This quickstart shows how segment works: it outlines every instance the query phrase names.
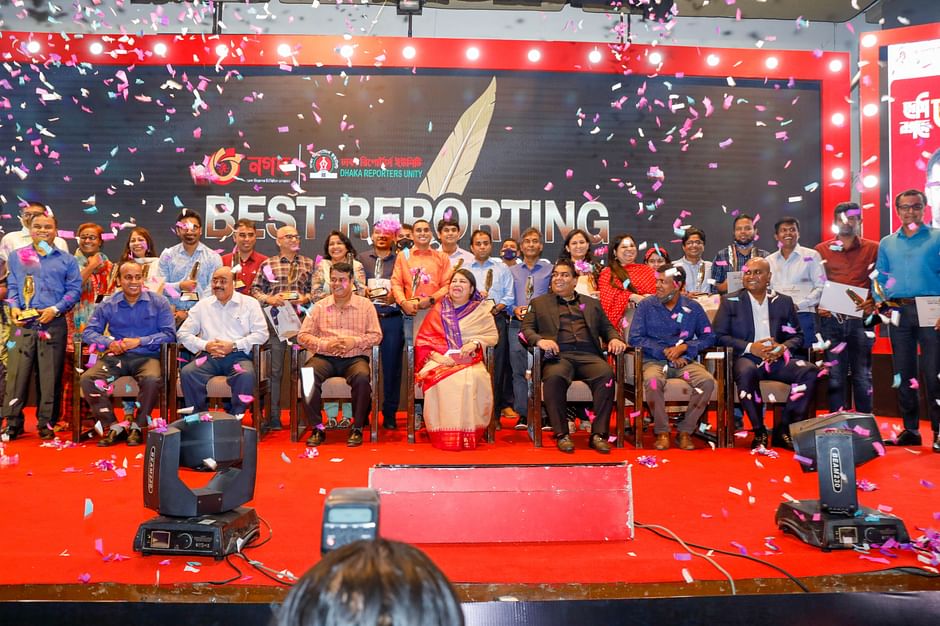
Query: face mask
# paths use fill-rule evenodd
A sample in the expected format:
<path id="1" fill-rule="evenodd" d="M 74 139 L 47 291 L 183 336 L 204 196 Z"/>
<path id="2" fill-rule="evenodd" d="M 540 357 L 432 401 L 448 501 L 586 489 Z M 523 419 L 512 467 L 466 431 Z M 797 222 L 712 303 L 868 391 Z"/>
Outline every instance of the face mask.
<path id="1" fill-rule="evenodd" d="M 501 256 L 504 260 L 509 261 L 513 260 L 517 258 L 517 251 L 511 248 L 507 248 L 501 252 Z"/>
<path id="2" fill-rule="evenodd" d="M 405 238 L 398 241 L 396 245 L 399 250 L 411 249 L 414 245 L 414 241 L 410 239 Z"/>

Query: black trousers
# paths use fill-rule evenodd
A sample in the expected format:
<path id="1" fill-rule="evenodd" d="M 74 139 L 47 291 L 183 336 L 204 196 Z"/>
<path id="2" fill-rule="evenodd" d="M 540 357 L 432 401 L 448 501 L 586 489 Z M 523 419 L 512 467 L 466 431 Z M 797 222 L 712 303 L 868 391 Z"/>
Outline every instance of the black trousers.
<path id="1" fill-rule="evenodd" d="M 163 388 L 159 358 L 146 354 L 125 354 L 118 356 L 101 356 L 94 365 L 83 373 L 80 380 L 81 390 L 94 418 L 101 421 L 103 428 L 111 426 L 116 420 L 113 409 L 111 393 L 95 384 L 97 379 L 108 383 L 124 376 L 133 376 L 137 382 L 139 390 L 137 400 L 140 409 L 137 413 L 137 426 L 146 428 L 147 422 Z"/>
<path id="2" fill-rule="evenodd" d="M 382 410 L 384 423 L 388 425 L 395 424 L 397 411 L 400 403 L 401 388 L 402 356 L 404 349 L 404 327 L 403 316 L 399 314 L 386 317 L 380 317 L 379 321 L 383 336 L 380 346 L 383 378 L 383 397 Z"/>
<path id="3" fill-rule="evenodd" d="M 809 408 L 815 397 L 815 389 L 818 372 L 817 368 L 810 363 L 793 358 L 786 362 L 781 358 L 770 365 L 769 370 L 764 366 L 758 366 L 756 359 L 746 356 L 741 356 L 733 362 L 733 377 L 740 393 L 744 395 L 740 399 L 741 407 L 748 416 L 754 429 L 764 428 L 763 415 L 763 403 L 760 397 L 759 384 L 761 380 L 773 380 L 792 385 L 805 385 L 805 388 L 797 398 L 792 392 L 786 403 L 781 416 L 782 422 L 781 426 L 785 431 L 789 424 L 806 419 Z M 782 398 L 774 398 L 779 402 Z"/>
<path id="4" fill-rule="evenodd" d="M 567 420 L 565 413 L 567 405 L 566 395 L 571 382 L 577 380 L 585 381 L 592 390 L 594 415 L 591 432 L 606 438 L 609 432 L 609 423 L 614 401 L 615 392 L 612 369 L 605 359 L 598 355 L 584 352 L 562 352 L 558 359 L 543 359 L 542 368 L 542 376 L 544 407 L 557 439 L 569 434 Z"/>
<path id="5" fill-rule="evenodd" d="M 325 380 L 332 377 L 343 377 L 351 388 L 354 428 L 362 429 L 371 410 L 371 376 L 368 358 L 364 356 L 346 357 L 332 357 L 317 354 L 310 358 L 304 366 L 313 368 L 315 376 L 313 390 L 303 399 L 308 424 L 315 425 L 321 422 L 320 413 L 322 409 L 322 385 Z"/>
<path id="6" fill-rule="evenodd" d="M 0 415 L 7 419 L 7 426 L 19 428 L 23 426 L 22 411 L 28 396 L 28 385 L 32 369 L 36 364 L 38 371 L 37 421 L 40 426 L 51 426 L 56 417 L 56 408 L 61 400 L 61 378 L 68 334 L 65 317 L 58 317 L 47 325 L 30 328 L 16 328 L 11 334 L 14 343 L 8 354 L 8 367 L 5 389 L 5 400 Z"/>
<path id="7" fill-rule="evenodd" d="M 498 333 L 498 340 L 494 348 L 494 387 L 495 395 L 494 400 L 497 411 L 507 408 L 512 408 L 514 404 L 514 395 L 512 383 L 512 372 L 510 358 L 508 329 L 509 321 L 504 313 L 494 317 Z"/>

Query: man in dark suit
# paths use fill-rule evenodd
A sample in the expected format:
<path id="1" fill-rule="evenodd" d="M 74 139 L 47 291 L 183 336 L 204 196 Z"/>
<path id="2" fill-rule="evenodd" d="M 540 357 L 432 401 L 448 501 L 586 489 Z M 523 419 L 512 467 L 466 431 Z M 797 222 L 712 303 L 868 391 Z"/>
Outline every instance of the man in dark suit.
<path id="1" fill-rule="evenodd" d="M 754 430 L 753 448 L 768 445 L 768 434 L 763 422 L 763 409 L 759 391 L 760 380 L 774 380 L 792 385 L 782 416 L 782 422 L 774 433 L 774 444 L 793 449 L 787 427 L 790 423 L 805 419 L 814 396 L 817 373 L 816 367 L 810 363 L 790 356 L 803 346 L 802 333 L 794 303 L 790 297 L 769 291 L 771 275 L 769 263 L 764 258 L 752 258 L 745 266 L 743 278 L 744 290 L 724 296 L 714 322 L 714 330 L 719 345 L 733 347 L 733 377 L 738 389 L 742 407 L 747 414 Z"/>
<path id="2" fill-rule="evenodd" d="M 602 342 L 607 342 L 606 350 L 617 356 L 627 348 L 617 330 L 613 327 L 596 299 L 580 295 L 575 291 L 578 275 L 571 260 L 560 260 L 555 263 L 551 277 L 552 292 L 532 299 L 522 325 L 522 333 L 528 345 L 540 348 L 543 353 L 542 377 L 544 393 L 544 405 L 554 432 L 558 449 L 566 453 L 573 453 L 574 447 L 565 416 L 567 390 L 573 380 L 584 380 L 592 390 L 594 415 L 589 446 L 602 454 L 611 452 L 608 440 L 609 425 L 614 399 L 613 371 L 603 356 L 604 347 Z"/>

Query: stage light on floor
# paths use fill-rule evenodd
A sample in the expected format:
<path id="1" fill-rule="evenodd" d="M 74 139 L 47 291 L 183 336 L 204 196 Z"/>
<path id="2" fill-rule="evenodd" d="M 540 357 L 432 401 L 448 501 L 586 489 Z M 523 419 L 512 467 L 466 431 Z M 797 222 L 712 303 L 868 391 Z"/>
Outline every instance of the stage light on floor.
<path id="1" fill-rule="evenodd" d="M 831 172 L 831 176 L 834 180 L 839 181 L 843 180 L 845 177 L 845 170 L 841 167 L 835 167 Z"/>
<path id="2" fill-rule="evenodd" d="M 410 60 L 416 58 L 416 49 L 412 46 L 408 45 L 403 48 L 402 52 L 403 58 Z"/>
<path id="3" fill-rule="evenodd" d="M 877 44 L 877 36 L 870 33 L 863 36 L 861 40 L 861 45 L 867 48 L 871 47 Z"/>
<path id="4" fill-rule="evenodd" d="M 720 57 L 715 54 L 709 54 L 706 59 L 706 64 L 712 67 L 717 66 L 720 62 Z"/>
<path id="5" fill-rule="evenodd" d="M 596 48 L 589 53 L 588 58 L 590 63 L 595 63 L 595 64 L 600 62 L 602 58 L 602 53 Z"/>
<path id="6" fill-rule="evenodd" d="M 867 117 L 871 117 L 877 115 L 879 111 L 879 105 L 874 103 L 869 103 L 864 105 L 862 109 L 863 115 Z"/>
<path id="7" fill-rule="evenodd" d="M 41 48 L 41 44 L 37 41 L 33 40 L 34 41 L 29 41 L 26 45 L 26 50 L 31 54 L 35 54 L 39 52 Z"/>
<path id="8" fill-rule="evenodd" d="M 842 126 L 845 122 L 845 116 L 842 112 L 837 112 L 831 116 L 832 123 L 836 126 Z"/>
<path id="9" fill-rule="evenodd" d="M 91 43 L 89 47 L 89 51 L 94 55 L 100 55 L 104 51 L 104 47 L 101 43 L 96 41 Z"/>
<path id="10" fill-rule="evenodd" d="M 771 70 L 776 69 L 779 65 L 779 58 L 772 56 L 765 59 L 765 64 L 766 68 Z"/>
<path id="11" fill-rule="evenodd" d="M 292 51 L 290 45 L 286 43 L 280 43 L 277 48 L 277 52 L 280 57 L 288 57 L 292 55 Z"/>
<path id="12" fill-rule="evenodd" d="M 158 56 L 164 57 L 167 53 L 168 49 L 166 44 L 162 42 L 159 42 L 154 45 L 153 50 L 154 54 Z"/>
<path id="13" fill-rule="evenodd" d="M 476 47 L 471 47 L 467 49 L 465 54 L 467 59 L 471 61 L 477 61 L 480 57 L 480 50 Z"/>
<path id="14" fill-rule="evenodd" d="M 528 60 L 533 63 L 537 63 L 541 58 L 541 52 L 537 49 L 530 49 L 527 54 Z"/>
<path id="15" fill-rule="evenodd" d="M 663 61 L 663 57 L 661 53 L 657 52 L 653 52 L 649 54 L 648 59 L 649 63 L 656 66 L 660 65 Z"/>
<path id="16" fill-rule="evenodd" d="M 834 59 L 830 61 L 828 68 L 832 72 L 838 72 L 842 70 L 843 66 L 843 62 L 839 59 Z"/>

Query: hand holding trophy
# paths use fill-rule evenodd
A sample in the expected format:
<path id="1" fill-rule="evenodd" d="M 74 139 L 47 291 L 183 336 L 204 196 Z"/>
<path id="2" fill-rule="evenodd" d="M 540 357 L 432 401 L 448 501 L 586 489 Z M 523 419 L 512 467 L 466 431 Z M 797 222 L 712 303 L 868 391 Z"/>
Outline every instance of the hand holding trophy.
<path id="1" fill-rule="evenodd" d="M 24 307 L 19 313 L 17 319 L 22 322 L 26 322 L 40 317 L 40 312 L 36 309 L 30 306 L 35 294 L 35 282 L 33 274 L 28 274 L 23 278 L 22 292 Z"/>

